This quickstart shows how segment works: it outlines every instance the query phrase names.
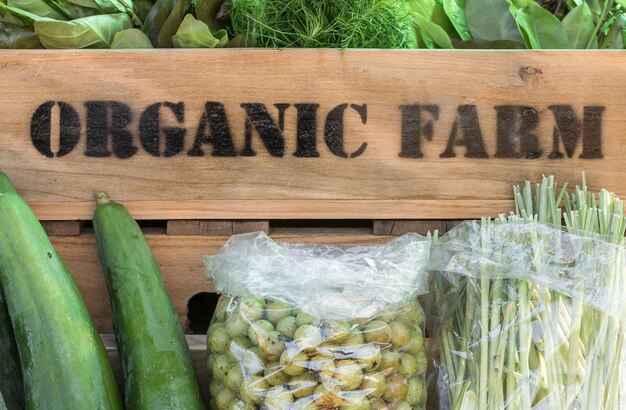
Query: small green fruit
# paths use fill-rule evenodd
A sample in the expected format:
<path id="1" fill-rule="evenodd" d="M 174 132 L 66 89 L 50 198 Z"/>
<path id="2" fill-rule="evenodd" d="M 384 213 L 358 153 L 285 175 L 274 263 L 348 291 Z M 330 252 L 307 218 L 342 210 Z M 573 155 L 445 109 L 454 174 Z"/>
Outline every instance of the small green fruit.
<path id="1" fill-rule="evenodd" d="M 215 398 L 216 406 L 217 404 L 218 409 L 223 410 L 227 410 L 232 402 L 236 400 L 236 393 L 229 389 L 225 388 L 218 392 Z"/>
<path id="2" fill-rule="evenodd" d="M 406 346 L 404 350 L 408 353 L 415 355 L 424 350 L 425 340 L 421 329 L 416 327 L 413 331 L 410 343 Z"/>
<path id="3" fill-rule="evenodd" d="M 282 371 L 282 365 L 278 362 L 272 362 L 267 365 L 264 371 L 265 379 L 271 386 L 275 386 L 282 385 L 288 382 L 290 378 L 286 373 Z"/>
<path id="4" fill-rule="evenodd" d="M 313 323 L 317 320 L 316 319 L 315 317 L 301 310 L 296 310 L 296 315 L 295 315 L 298 328 L 299 327 Z"/>
<path id="5" fill-rule="evenodd" d="M 368 398 L 377 399 L 382 397 L 386 389 L 386 379 L 384 373 L 371 373 L 365 375 L 362 383 L 359 390 L 364 392 Z"/>
<path id="6" fill-rule="evenodd" d="M 212 326 L 209 330 L 207 340 L 208 346 L 211 351 L 215 354 L 217 354 L 225 352 L 230 342 L 231 338 L 227 330 L 224 326 L 218 327 L 216 328 Z"/>
<path id="7" fill-rule="evenodd" d="M 352 354 L 352 358 L 356 359 L 361 365 L 364 372 L 371 372 L 377 370 L 381 366 L 382 362 L 382 355 L 381 350 L 379 346 L 375 344 L 368 344 L 366 345 L 358 346 Z"/>
<path id="8" fill-rule="evenodd" d="M 305 371 L 306 369 L 305 367 L 308 361 L 308 356 L 303 352 L 299 352 L 294 355 L 289 351 L 285 350 L 280 357 L 280 363 L 283 372 L 290 376 L 295 376 Z"/>
<path id="9" fill-rule="evenodd" d="M 315 398 L 315 404 L 323 409 L 333 409 L 339 406 L 343 403 L 343 400 L 336 395 L 337 390 L 330 390 L 324 385 L 319 385 L 315 390 L 313 395 Z"/>
<path id="10" fill-rule="evenodd" d="M 350 335 L 351 330 L 351 326 L 349 322 L 344 320 L 323 321 L 320 327 L 322 337 L 325 341 L 330 342 L 341 344 L 343 341 L 347 340 Z"/>
<path id="11" fill-rule="evenodd" d="M 391 369 L 395 371 L 399 368 L 400 364 L 400 355 L 397 351 L 390 349 L 385 349 L 382 353 L 382 362 L 379 370 Z"/>
<path id="12" fill-rule="evenodd" d="M 262 409 L 273 410 L 287 410 L 291 408 L 294 398 L 291 392 L 286 388 L 282 386 L 278 386 L 272 388 L 266 392 L 265 398 L 261 407 Z"/>
<path id="13" fill-rule="evenodd" d="M 408 346 L 411 341 L 411 332 L 409 327 L 403 323 L 395 321 L 389 324 L 391 331 L 391 337 L 390 341 L 395 349 L 400 350 L 405 347 Z"/>
<path id="14" fill-rule="evenodd" d="M 258 346 L 259 340 L 265 334 L 270 331 L 274 331 L 274 325 L 270 322 L 266 320 L 258 320 L 251 323 L 247 333 L 249 338 L 253 345 Z"/>
<path id="15" fill-rule="evenodd" d="M 413 410 L 413 407 L 406 402 L 407 401 L 403 401 L 396 404 L 398 405 L 395 406 L 395 410 Z"/>
<path id="16" fill-rule="evenodd" d="M 240 363 L 241 366 L 245 375 L 256 375 L 264 371 L 266 366 L 267 360 L 265 356 L 257 346 L 253 348 L 248 350 L 244 353 Z"/>
<path id="17" fill-rule="evenodd" d="M 212 378 L 209 385 L 209 392 L 212 398 L 217 397 L 217 394 L 222 390 L 226 388 L 224 382 L 221 380 L 214 378 Z"/>
<path id="18" fill-rule="evenodd" d="M 385 344 L 390 342 L 391 336 L 391 330 L 390 326 L 386 323 L 380 320 L 376 320 L 371 322 L 367 324 L 364 331 L 363 331 L 365 339 L 368 343 L 376 343 Z"/>
<path id="19" fill-rule="evenodd" d="M 241 317 L 245 322 L 250 323 L 262 319 L 264 311 L 265 304 L 265 300 L 261 298 L 256 299 L 251 298 L 247 299 L 243 299 L 240 304 L 239 308 L 239 312 Z"/>
<path id="20" fill-rule="evenodd" d="M 215 356 L 212 367 L 211 371 L 214 379 L 222 380 L 222 382 L 225 378 L 226 373 L 233 363 L 229 359 L 224 353 L 219 355 Z"/>
<path id="21" fill-rule="evenodd" d="M 407 394 L 408 390 L 408 386 L 405 380 L 401 376 L 394 374 L 387 379 L 387 388 L 383 394 L 383 398 L 388 402 L 400 402 L 404 399 Z"/>
<path id="22" fill-rule="evenodd" d="M 230 360 L 236 362 L 240 361 L 244 354 L 248 349 L 252 347 L 252 345 L 248 338 L 238 336 L 232 339 L 230 343 L 226 352 Z"/>
<path id="23" fill-rule="evenodd" d="M 407 384 L 407 394 L 405 400 L 408 404 L 413 405 L 417 405 L 425 403 L 427 396 L 427 390 L 424 382 L 421 378 L 417 377 L 409 380 Z"/>
<path id="24" fill-rule="evenodd" d="M 365 339 L 363 333 L 357 329 L 353 329 L 348 336 L 341 344 L 343 346 L 357 346 L 365 344 Z"/>
<path id="25" fill-rule="evenodd" d="M 417 365 L 417 374 L 420 375 L 425 375 L 427 370 L 428 363 L 426 354 L 423 350 L 416 355 L 415 356 L 416 361 Z"/>
<path id="26" fill-rule="evenodd" d="M 280 332 L 285 338 L 290 339 L 294 339 L 294 334 L 298 327 L 296 318 L 292 316 L 288 316 L 279 320 L 276 325 L 276 331 Z"/>
<path id="27" fill-rule="evenodd" d="M 400 357 L 400 366 L 398 370 L 400 374 L 406 378 L 409 378 L 417 374 L 418 370 L 418 363 L 415 356 L 407 353 L 403 353 Z"/>
<path id="28" fill-rule="evenodd" d="M 317 347 L 322 342 L 322 338 L 321 333 L 318 327 L 310 325 L 303 325 L 296 330 L 294 334 L 294 340 L 301 351 L 302 350 L 308 349 Z"/>
<path id="29" fill-rule="evenodd" d="M 240 396 L 243 401 L 248 404 L 257 405 L 261 403 L 266 393 L 270 386 L 264 379 L 257 375 L 249 377 L 241 386 L 240 391 Z"/>
<path id="30" fill-rule="evenodd" d="M 225 323 L 228 334 L 232 337 L 242 336 L 246 336 L 249 328 L 249 324 L 246 320 L 242 319 L 240 315 L 232 315 Z"/>
<path id="31" fill-rule="evenodd" d="M 282 353 L 285 349 L 284 339 L 280 333 L 276 331 L 270 331 L 263 335 L 263 336 L 259 341 L 259 346 L 261 350 L 270 361 L 278 361 Z"/>
<path id="32" fill-rule="evenodd" d="M 293 309 L 291 305 L 281 302 L 272 302 L 267 304 L 265 308 L 265 316 L 267 320 L 276 325 L 280 319 L 292 315 Z"/>
<path id="33" fill-rule="evenodd" d="M 234 391 L 238 391 L 240 387 L 244 380 L 244 377 L 240 367 L 237 363 L 228 369 L 225 375 L 224 384 L 230 389 Z"/>
<path id="34" fill-rule="evenodd" d="M 354 390 L 360 385 L 363 380 L 363 373 L 360 365 L 356 362 L 352 360 L 340 360 L 335 363 L 335 370 L 332 381 L 340 390 Z"/>
<path id="35" fill-rule="evenodd" d="M 314 394 L 315 390 L 319 384 L 317 380 L 308 372 L 304 372 L 291 378 L 291 379 L 287 384 L 293 395 L 297 398 L 302 398 L 310 396 Z"/>

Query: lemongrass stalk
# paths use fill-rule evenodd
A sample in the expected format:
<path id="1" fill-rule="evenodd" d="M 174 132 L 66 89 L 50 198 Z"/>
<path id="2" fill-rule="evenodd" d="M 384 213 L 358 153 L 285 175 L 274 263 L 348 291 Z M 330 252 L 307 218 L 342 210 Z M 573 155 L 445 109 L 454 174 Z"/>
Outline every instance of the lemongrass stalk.
<path id="1" fill-rule="evenodd" d="M 479 379 L 478 404 L 480 409 L 487 409 L 488 387 L 488 365 L 489 343 L 489 300 L 490 280 L 485 269 L 484 265 L 481 265 L 480 274 L 481 316 L 480 329 L 481 327 L 480 348 L 480 370 Z M 488 242 L 489 240 L 489 223 L 490 219 L 486 218 L 482 218 L 481 223 L 481 241 L 482 253 L 485 258 L 489 256 Z"/>

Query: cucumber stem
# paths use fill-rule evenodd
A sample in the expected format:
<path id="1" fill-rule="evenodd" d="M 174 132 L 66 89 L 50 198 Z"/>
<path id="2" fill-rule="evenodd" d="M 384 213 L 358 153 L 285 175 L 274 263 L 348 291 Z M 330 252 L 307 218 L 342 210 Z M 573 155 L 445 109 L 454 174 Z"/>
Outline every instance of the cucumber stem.
<path id="1" fill-rule="evenodd" d="M 110 202 L 111 201 L 109 196 L 106 192 L 100 191 L 96 191 L 95 193 L 95 197 L 98 204 L 99 205 L 106 204 Z"/>

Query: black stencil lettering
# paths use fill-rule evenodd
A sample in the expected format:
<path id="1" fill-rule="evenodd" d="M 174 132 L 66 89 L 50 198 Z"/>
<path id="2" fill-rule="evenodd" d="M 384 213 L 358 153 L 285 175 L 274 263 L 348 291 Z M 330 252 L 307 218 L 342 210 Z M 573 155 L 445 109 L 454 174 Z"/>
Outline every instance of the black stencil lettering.
<path id="1" fill-rule="evenodd" d="M 421 139 L 424 138 L 432 142 L 434 131 L 434 122 L 439 119 L 439 105 L 424 105 L 416 104 L 414 105 L 401 105 L 400 107 L 402 114 L 402 129 L 401 150 L 399 156 L 403 158 L 422 158 L 423 154 L 421 150 Z M 423 110 L 430 113 L 433 118 L 423 123 L 422 114 Z"/>
<path id="2" fill-rule="evenodd" d="M 538 158 L 542 153 L 539 148 L 539 144 L 537 135 L 533 133 L 539 123 L 539 116 L 537 111 L 533 107 L 513 105 L 503 105 L 494 107 L 497 113 L 497 145 L 495 158 L 524 158 L 531 159 Z"/>
<path id="3" fill-rule="evenodd" d="M 186 129 L 182 127 L 165 127 L 161 128 L 160 121 L 160 109 L 162 105 L 168 108 L 173 112 L 178 123 L 181 124 L 184 122 L 184 103 L 180 102 L 176 104 L 169 102 L 151 104 L 142 114 L 140 119 L 139 128 L 140 141 L 144 149 L 150 154 L 157 157 L 161 156 L 170 157 L 175 155 L 182 151 L 184 142 L 184 137 L 186 133 Z M 161 133 L 164 133 L 165 145 L 165 150 L 161 153 Z"/>
<path id="4" fill-rule="evenodd" d="M 293 155 L 296 157 L 301 157 L 312 158 L 319 157 L 320 155 L 316 148 L 317 146 L 317 111 L 319 108 L 319 104 L 310 103 L 308 104 L 296 104 L 294 105 L 297 111 L 297 147 L 296 151 Z"/>
<path id="5" fill-rule="evenodd" d="M 326 119 L 324 137 L 326 145 L 333 154 L 339 157 L 346 158 L 355 158 L 363 154 L 363 153 L 367 147 L 367 143 L 363 143 L 356 151 L 349 155 L 346 152 L 344 148 L 344 117 L 348 104 L 341 104 L 330 111 Z M 356 111 L 360 116 L 362 124 L 367 124 L 367 104 L 361 105 L 353 104 L 349 106 Z"/>
<path id="6" fill-rule="evenodd" d="M 55 156 L 51 149 L 51 113 L 55 103 L 54 101 L 49 101 L 39 106 L 32 116 L 31 123 L 31 140 L 36 149 L 42 154 L 51 158 Z M 60 109 L 60 114 L 59 149 L 56 156 L 61 157 L 71 152 L 76 146 L 80 137 L 80 119 L 75 109 L 67 103 L 60 101 L 56 103 Z"/>
<path id="7" fill-rule="evenodd" d="M 225 157 L 233 157 L 237 155 L 234 147 L 229 125 L 224 106 L 221 102 L 206 102 L 203 114 L 199 123 L 193 146 L 188 152 L 188 156 L 204 156 L 205 154 L 202 148 L 202 144 L 213 144 L 213 149 L 212 156 Z"/>
<path id="8" fill-rule="evenodd" d="M 132 120 L 131 110 L 129 106 L 120 102 L 114 101 L 90 101 L 85 103 L 87 110 L 87 148 L 85 152 L 85 156 L 100 157 L 107 157 L 112 155 L 108 148 L 108 137 L 111 136 L 112 152 L 119 158 L 124 159 L 129 158 L 136 154 L 138 148 L 133 145 L 133 138 L 131 133 L 126 129 Z"/>
<path id="9" fill-rule="evenodd" d="M 583 146 L 582 153 L 578 158 L 585 159 L 599 159 L 603 158 L 602 147 L 602 115 L 605 110 L 604 106 L 585 106 L 583 112 L 583 119 L 582 124 L 578 118 L 574 109 L 569 105 L 552 105 L 547 107 L 553 112 L 556 124 L 553 133 L 553 151 L 547 156 L 552 159 L 560 159 L 565 156 L 560 150 L 560 141 L 562 141 L 567 157 L 572 158 L 576 149 L 582 133 Z"/>
<path id="10" fill-rule="evenodd" d="M 284 154 L 284 137 L 282 131 L 284 127 L 284 115 L 285 111 L 289 106 L 289 104 L 276 104 L 275 107 L 279 109 L 279 118 L 282 117 L 281 126 L 276 125 L 264 104 L 252 103 L 244 103 L 240 106 L 245 110 L 247 115 L 245 125 L 245 144 L 244 149 L 241 153 L 242 156 L 255 156 L 256 152 L 252 148 L 252 137 L 253 129 L 255 129 L 260 137 L 269 153 L 274 157 L 282 157 Z"/>
<path id="11" fill-rule="evenodd" d="M 460 105 L 457 110 L 457 116 L 454 122 L 450 135 L 446 149 L 440 156 L 442 158 L 451 158 L 456 157 L 454 150 L 454 146 L 465 146 L 466 150 L 465 157 L 470 158 L 488 158 L 488 154 L 485 150 L 482 134 L 475 105 Z M 456 139 L 459 127 L 463 136 L 461 140 Z"/>

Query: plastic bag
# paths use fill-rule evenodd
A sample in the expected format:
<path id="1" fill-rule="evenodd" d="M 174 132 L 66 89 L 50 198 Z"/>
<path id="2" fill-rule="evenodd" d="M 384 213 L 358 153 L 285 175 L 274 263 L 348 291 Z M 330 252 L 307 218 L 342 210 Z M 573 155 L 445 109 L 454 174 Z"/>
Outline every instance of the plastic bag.
<path id="1" fill-rule="evenodd" d="M 432 267 L 442 271 L 435 282 L 434 291 L 440 310 L 440 321 L 435 343 L 440 349 L 438 356 L 440 408 L 445 409 L 625 409 L 623 378 L 625 369 L 624 332 L 626 305 L 626 259 L 623 245 L 604 241 L 601 237 L 578 236 L 540 223 L 465 222 L 444 236 L 432 255 Z"/>
<path id="2" fill-rule="evenodd" d="M 428 291 L 427 269 L 431 240 L 415 235 L 406 235 L 381 246 L 344 247 L 320 245 L 290 245 L 276 243 L 262 233 L 233 236 L 218 255 L 205 258 L 207 273 L 222 295 L 207 335 L 209 351 L 208 366 L 211 377 L 210 391 L 213 409 L 333 409 L 402 409 L 423 408 L 426 398 L 425 374 L 427 363 L 424 348 L 424 312 L 416 297 Z"/>

